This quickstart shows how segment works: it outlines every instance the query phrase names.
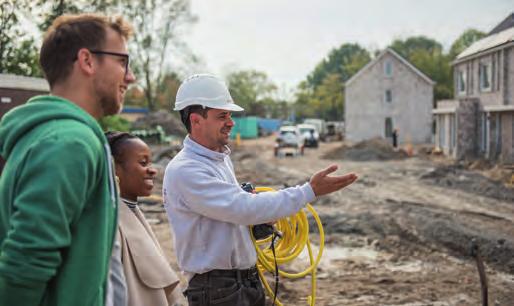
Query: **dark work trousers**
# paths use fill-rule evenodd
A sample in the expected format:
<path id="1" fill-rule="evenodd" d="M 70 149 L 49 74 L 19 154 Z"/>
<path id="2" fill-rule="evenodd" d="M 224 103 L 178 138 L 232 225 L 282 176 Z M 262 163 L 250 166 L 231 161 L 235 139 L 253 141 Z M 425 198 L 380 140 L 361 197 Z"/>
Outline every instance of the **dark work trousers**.
<path id="1" fill-rule="evenodd" d="M 208 306 L 212 305 L 223 306 L 265 306 L 265 297 L 262 285 L 260 282 L 256 267 L 246 270 L 215 270 L 201 274 L 197 274 L 190 280 L 188 288 L 185 292 L 189 306 Z"/>

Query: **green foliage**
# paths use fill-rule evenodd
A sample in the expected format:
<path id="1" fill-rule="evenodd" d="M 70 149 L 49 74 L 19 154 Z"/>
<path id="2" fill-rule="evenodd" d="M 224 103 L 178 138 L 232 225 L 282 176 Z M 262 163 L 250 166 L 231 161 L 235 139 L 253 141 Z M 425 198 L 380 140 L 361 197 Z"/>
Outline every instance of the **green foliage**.
<path id="1" fill-rule="evenodd" d="M 40 7 L 44 7 L 47 9 L 40 12 L 39 18 L 40 18 L 38 27 L 39 26 L 40 30 L 44 32 L 53 22 L 56 18 L 64 14 L 72 14 L 80 12 L 83 9 L 81 5 L 81 1 L 70 1 L 60 0 L 54 1 L 40 0 L 37 2 Z"/>
<path id="2" fill-rule="evenodd" d="M 423 36 L 409 37 L 405 40 L 396 40 L 389 46 L 431 79 L 436 82 L 434 89 L 434 99 L 437 100 L 451 98 L 453 90 L 452 71 L 450 60 L 448 56 L 443 53 L 442 45 L 434 40 Z"/>
<path id="3" fill-rule="evenodd" d="M 313 89 L 307 86 L 306 82 L 303 82 L 300 86 L 296 94 L 295 110 L 299 118 L 303 118 L 316 117 L 328 120 L 340 121 L 343 117 L 344 111 L 344 83 L 339 74 L 331 73 L 324 78 L 321 84 Z"/>
<path id="4" fill-rule="evenodd" d="M 130 43 L 130 48 L 132 59 L 131 66 L 136 75 L 143 90 L 148 108 L 152 110 L 159 108 L 159 85 L 168 82 L 164 79 L 169 75 L 169 67 L 167 60 L 178 53 L 185 53 L 189 52 L 180 34 L 183 27 L 188 26 L 196 22 L 196 17 L 191 13 L 191 0 L 159 0 L 145 1 L 119 0 L 118 12 L 129 20 L 134 26 L 134 35 Z"/>
<path id="5" fill-rule="evenodd" d="M 31 1 L 27 0 L 2 0 L 0 3 L 0 71 L 3 73 L 8 73 L 20 75 L 42 77 L 43 75 L 39 65 L 39 46 L 37 46 L 34 38 L 29 35 L 30 31 L 22 26 L 30 23 L 37 26 L 42 32 L 46 30 L 59 15 L 66 14 L 84 12 L 91 12 L 104 11 L 111 7 L 115 6 L 118 0 L 94 0 L 90 1 L 80 0 L 56 0 L 52 1 L 44 0 Z M 23 16 L 31 16 L 30 20 L 24 19 Z"/>
<path id="6" fill-rule="evenodd" d="M 344 116 L 344 83 L 370 61 L 370 53 L 356 44 L 344 44 L 337 49 L 331 51 L 326 59 L 323 59 L 307 77 L 305 81 L 299 84 L 296 94 L 296 99 L 294 107 L 299 118 L 312 117 L 318 117 L 330 120 L 341 120 Z M 453 76 L 451 62 L 456 56 L 475 41 L 485 36 L 482 32 L 473 29 L 469 29 L 459 36 L 452 46 L 448 54 L 444 53 L 441 44 L 435 40 L 424 36 L 418 36 L 410 37 L 404 40 L 398 39 L 394 40 L 389 47 L 394 50 L 422 72 L 437 83 L 434 88 L 434 100 L 447 99 L 453 97 Z"/>
<path id="7" fill-rule="evenodd" d="M 92 13 L 95 12 L 105 12 L 116 7 L 119 0 L 36 0 L 35 4 L 39 9 L 37 12 L 38 19 L 36 22 L 40 30 L 44 32 L 52 23 L 56 18 L 64 14 L 74 14 L 88 12 Z"/>
<path id="8" fill-rule="evenodd" d="M 307 80 L 299 85 L 296 95 L 295 110 L 299 118 L 316 117 L 323 118 L 329 120 L 342 120 L 344 113 L 344 83 L 349 79 L 371 60 L 369 52 L 357 44 L 344 44 L 338 48 L 330 51 L 328 58 L 324 59 L 317 65 L 312 73 L 308 75 Z"/>
<path id="9" fill-rule="evenodd" d="M 419 50 L 423 50 L 431 54 L 442 53 L 442 45 L 436 41 L 432 39 L 428 38 L 424 36 L 414 36 L 416 37 L 411 37 L 404 40 L 395 39 L 389 47 L 391 48 L 403 57 L 407 59 L 411 58 L 412 54 Z"/>
<path id="10" fill-rule="evenodd" d="M 344 82 L 339 74 L 332 73 L 325 77 L 321 85 L 316 87 L 313 96 L 313 105 L 316 109 L 317 117 L 323 118 L 327 120 L 338 121 L 343 120 L 344 108 Z"/>
<path id="11" fill-rule="evenodd" d="M 236 103 L 245 109 L 245 114 L 253 116 L 267 116 L 275 106 L 273 96 L 277 89 L 276 85 L 270 81 L 265 73 L 253 70 L 244 70 L 231 73 L 226 78 L 230 93 Z"/>
<path id="12" fill-rule="evenodd" d="M 486 36 L 486 33 L 479 31 L 475 29 L 468 29 L 460 35 L 454 42 L 451 46 L 449 54 L 450 59 L 453 60 L 463 51 L 472 44 L 476 41 Z"/>
<path id="13" fill-rule="evenodd" d="M 107 116 L 100 119 L 98 121 L 100 125 L 104 131 L 118 131 L 127 132 L 130 130 L 131 126 L 130 122 L 118 115 L 115 115 L 111 116 Z"/>
<path id="14" fill-rule="evenodd" d="M 311 102 L 314 90 L 307 84 L 307 81 L 302 81 L 299 85 L 297 90 L 295 94 L 296 98 L 294 105 L 296 114 L 299 118 L 303 118 L 314 117 L 316 112 L 315 108 L 311 106 Z"/>
<path id="15" fill-rule="evenodd" d="M 38 63 L 38 50 L 35 46 L 34 39 L 28 35 L 22 27 L 20 23 L 22 12 L 28 8 L 29 2 L 23 0 L 17 2 L 15 6 L 14 1 L 2 1 L 0 4 L 0 72 L 14 74 L 29 76 L 42 76 Z"/>
<path id="16" fill-rule="evenodd" d="M 179 81 L 177 76 L 169 72 L 169 67 L 166 63 L 171 54 L 184 54 L 189 52 L 186 45 L 180 38 L 183 27 L 194 23 L 197 19 L 191 14 L 190 0 L 156 0 L 148 1 L 114 0 L 16 0 L 16 6 L 14 0 L 0 0 L 0 47 L 0 71 L 4 73 L 11 73 L 32 76 L 42 76 L 38 63 L 38 54 L 39 46 L 36 47 L 33 39 L 27 37 L 27 30 L 22 28 L 19 21 L 22 15 L 34 17 L 29 21 L 43 32 L 48 28 L 57 17 L 63 14 L 69 14 L 85 12 L 100 12 L 108 14 L 121 14 L 134 25 L 134 37 L 129 42 L 132 66 L 144 95 L 140 97 L 137 89 L 135 95 L 131 97 L 136 105 L 140 103 L 152 110 L 159 109 L 168 109 L 179 85 Z"/>
<path id="17" fill-rule="evenodd" d="M 169 111 L 171 109 L 173 109 L 175 100 L 176 94 L 181 83 L 181 80 L 178 75 L 172 72 L 165 75 L 162 79 L 161 83 L 157 85 L 156 108 Z"/>
<path id="18" fill-rule="evenodd" d="M 328 74 L 338 74 L 343 82 L 347 80 L 367 63 L 371 60 L 369 52 L 361 47 L 357 44 L 351 44 L 347 43 L 342 45 L 339 48 L 331 50 L 327 59 L 323 59 L 315 68 L 313 72 L 307 77 L 308 84 L 313 88 L 320 85 Z"/>
<path id="19" fill-rule="evenodd" d="M 38 50 L 33 39 L 30 38 L 17 43 L 14 41 L 9 42 L 6 47 L 12 50 L 7 52 L 7 56 L 2 58 L 2 62 L 0 65 L 0 70 L 4 73 L 36 77 L 42 77 L 43 75 L 39 63 Z"/>

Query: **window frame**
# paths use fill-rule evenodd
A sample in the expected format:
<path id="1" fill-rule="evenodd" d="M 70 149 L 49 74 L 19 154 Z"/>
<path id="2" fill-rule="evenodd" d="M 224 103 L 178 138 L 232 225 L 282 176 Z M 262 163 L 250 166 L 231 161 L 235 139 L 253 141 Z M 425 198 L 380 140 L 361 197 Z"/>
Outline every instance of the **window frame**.
<path id="1" fill-rule="evenodd" d="M 392 137 L 393 129 L 393 122 L 392 117 L 386 117 L 385 120 L 385 130 L 384 128 L 385 137 L 388 138 Z M 388 122 L 390 123 L 388 127 Z M 389 126 L 389 130 L 388 128 Z"/>
<path id="2" fill-rule="evenodd" d="M 481 92 L 488 92 L 492 91 L 492 67 L 491 63 L 480 62 L 479 65 L 479 87 Z M 487 81 L 487 86 L 483 86 L 485 81 Z M 484 76 L 485 73 L 485 78 Z"/>
<path id="3" fill-rule="evenodd" d="M 384 75 L 387 77 L 392 77 L 393 75 L 393 68 L 392 61 L 390 60 L 386 60 L 384 63 Z"/>
<path id="4" fill-rule="evenodd" d="M 465 69 L 460 69 L 458 70 L 457 71 L 457 92 L 459 95 L 463 95 L 466 94 L 467 86 L 467 74 Z"/>
<path id="5" fill-rule="evenodd" d="M 384 101 L 387 103 L 391 103 L 393 102 L 392 91 L 391 89 L 386 89 L 384 93 Z M 388 95 L 389 92 L 389 97 Z"/>

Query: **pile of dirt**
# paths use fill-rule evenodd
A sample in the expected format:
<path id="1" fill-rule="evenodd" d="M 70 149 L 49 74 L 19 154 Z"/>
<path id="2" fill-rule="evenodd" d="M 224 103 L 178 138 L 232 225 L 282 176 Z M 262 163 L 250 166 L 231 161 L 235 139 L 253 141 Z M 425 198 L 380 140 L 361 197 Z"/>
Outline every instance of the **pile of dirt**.
<path id="1" fill-rule="evenodd" d="M 514 189 L 508 188 L 500 181 L 497 181 L 484 176 L 474 171 L 470 171 L 459 165 L 443 165 L 445 166 L 440 166 L 420 176 L 420 179 L 424 180 L 433 184 L 444 187 L 449 187 L 454 188 L 479 195 L 493 198 L 504 201 L 514 202 Z"/>
<path id="2" fill-rule="evenodd" d="M 408 156 L 404 151 L 396 151 L 389 142 L 382 138 L 375 138 L 369 140 L 361 141 L 354 145 L 350 146 L 344 144 L 340 147 L 326 153 L 322 158 L 327 159 L 346 159 L 356 161 L 388 160 L 402 159 Z"/>
<path id="3" fill-rule="evenodd" d="M 354 213 L 320 214 L 326 235 L 351 235 L 364 236 L 372 240 L 377 240 L 379 248 L 387 251 L 394 252 L 401 248 L 404 252 L 412 254 L 425 250 L 441 250 L 441 246 L 451 254 L 464 259 L 470 259 L 471 244 L 474 239 L 479 244 L 483 259 L 497 269 L 509 273 L 514 273 L 514 260 L 511 255 L 514 250 L 514 242 L 507 233 L 503 233 L 499 230 L 482 231 L 479 223 L 485 219 L 495 218 L 494 222 L 508 224 L 510 220 L 497 219 L 497 216 L 482 215 L 471 212 L 462 211 L 460 215 L 435 207 L 429 207 L 422 203 L 406 202 L 389 199 L 385 202 L 376 205 L 386 205 L 391 215 L 385 215 L 375 212 Z M 313 220 L 309 220 L 310 226 L 316 228 Z M 391 238 L 398 237 L 399 241 Z"/>
<path id="4" fill-rule="evenodd" d="M 479 172 L 485 176 L 493 180 L 500 182 L 508 182 L 511 178 L 514 173 L 514 166 L 504 165 L 497 164 L 487 160 L 479 159 L 480 160 L 475 160 L 464 165 L 467 169 L 471 170 L 475 170 Z"/>
<path id="5" fill-rule="evenodd" d="M 180 119 L 168 112 L 163 110 L 159 110 L 159 111 L 151 113 L 148 115 L 140 118 L 133 123 L 133 129 L 154 129 L 158 126 L 161 126 L 167 135 L 172 135 L 176 136 L 183 137 L 187 134 L 187 132 Z"/>

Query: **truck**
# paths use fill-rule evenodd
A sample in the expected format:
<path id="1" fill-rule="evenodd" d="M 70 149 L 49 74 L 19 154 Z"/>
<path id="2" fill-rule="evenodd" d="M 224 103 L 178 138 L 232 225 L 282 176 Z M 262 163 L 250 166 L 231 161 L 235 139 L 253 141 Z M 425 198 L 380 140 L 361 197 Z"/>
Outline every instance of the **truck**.
<path id="1" fill-rule="evenodd" d="M 319 135 L 315 126 L 311 124 L 299 124 L 298 127 L 300 131 L 304 138 L 304 143 L 305 147 L 312 147 L 317 148 L 319 145 Z"/>
<path id="2" fill-rule="evenodd" d="M 276 157 L 285 156 L 294 156 L 303 155 L 304 151 L 304 138 L 297 126 L 282 126 L 279 131 L 276 142 L 274 150 L 274 154 Z"/>
<path id="3" fill-rule="evenodd" d="M 325 120 L 316 118 L 306 118 L 303 123 L 306 124 L 310 124 L 315 126 L 319 135 L 319 139 L 323 141 L 325 141 L 327 133 L 327 128 Z"/>

